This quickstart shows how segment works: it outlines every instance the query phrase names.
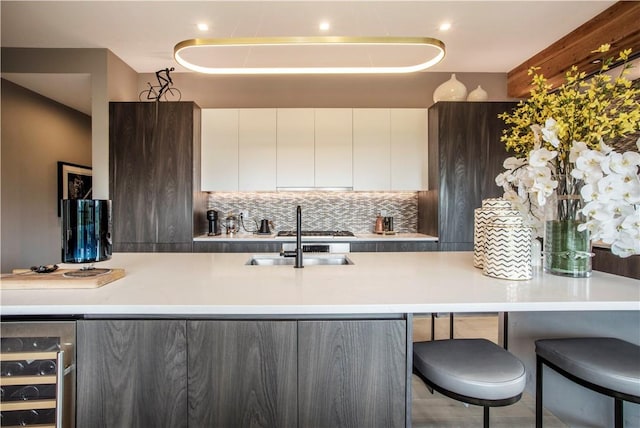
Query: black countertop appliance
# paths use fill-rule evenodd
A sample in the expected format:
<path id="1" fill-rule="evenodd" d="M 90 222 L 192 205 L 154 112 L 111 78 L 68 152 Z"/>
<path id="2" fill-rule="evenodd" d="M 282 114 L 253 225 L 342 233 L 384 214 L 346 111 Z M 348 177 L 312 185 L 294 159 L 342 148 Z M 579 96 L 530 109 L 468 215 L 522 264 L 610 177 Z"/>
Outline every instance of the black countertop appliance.
<path id="1" fill-rule="evenodd" d="M 218 218 L 218 211 L 214 210 L 208 210 L 207 213 L 208 225 L 209 223 L 208 232 L 208 236 L 220 235 L 221 234 L 220 229 L 220 224 Z"/>

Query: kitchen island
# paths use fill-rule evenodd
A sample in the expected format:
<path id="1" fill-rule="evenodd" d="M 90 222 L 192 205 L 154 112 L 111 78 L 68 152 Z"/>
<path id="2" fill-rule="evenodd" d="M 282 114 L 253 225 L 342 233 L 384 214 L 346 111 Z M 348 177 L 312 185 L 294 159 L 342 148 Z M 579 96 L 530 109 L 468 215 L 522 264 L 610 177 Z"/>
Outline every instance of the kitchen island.
<path id="1" fill-rule="evenodd" d="M 573 279 L 537 272 L 531 281 L 506 281 L 483 276 L 482 270 L 473 268 L 471 252 L 421 252 L 417 253 L 352 253 L 348 255 L 354 264 L 343 266 L 308 266 L 303 269 L 295 269 L 290 266 L 246 266 L 251 254 L 197 253 L 116 253 L 110 261 L 99 263 L 97 267 L 117 267 L 125 269 L 126 277 L 97 289 L 67 290 L 2 290 L 2 315 L 58 315 L 73 314 L 96 315 L 277 315 L 468 312 L 640 310 L 640 281 L 595 271 L 591 278 Z M 73 265 L 61 264 L 61 268 L 78 268 Z"/>
<path id="2" fill-rule="evenodd" d="M 196 426 L 206 420 L 229 426 L 238 425 L 238 417 L 260 417 L 267 421 L 266 426 L 410 426 L 411 385 L 412 315 L 435 312 L 506 312 L 528 314 L 574 313 L 588 322 L 592 314 L 614 314 L 608 321 L 612 336 L 623 330 L 640 338 L 640 326 L 635 321 L 640 310 L 640 281 L 598 272 L 588 279 L 572 279 L 539 273 L 530 281 L 505 281 L 487 277 L 473 266 L 471 253 L 422 252 L 418 253 L 349 253 L 353 265 L 292 267 L 246 265 L 252 254 L 197 253 L 118 253 L 98 267 L 124 267 L 126 277 L 96 289 L 54 290 L 4 290 L 0 293 L 3 321 L 48 316 L 77 318 L 78 328 L 78 426 L 137 426 L 130 421 L 148 415 L 173 426 Z M 518 341 L 518 326 L 510 329 L 510 339 L 528 358 L 532 350 Z M 123 373 L 122 355 L 136 365 Z M 155 394 L 142 393 L 152 383 Z M 132 414 L 120 412 L 123 407 L 131 410 Z"/>

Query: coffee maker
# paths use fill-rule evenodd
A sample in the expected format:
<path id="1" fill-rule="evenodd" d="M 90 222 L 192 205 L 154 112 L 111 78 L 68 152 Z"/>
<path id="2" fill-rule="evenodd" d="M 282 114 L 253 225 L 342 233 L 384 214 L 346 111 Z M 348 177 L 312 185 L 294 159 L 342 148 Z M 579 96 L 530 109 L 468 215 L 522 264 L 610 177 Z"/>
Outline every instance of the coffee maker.
<path id="1" fill-rule="evenodd" d="M 207 217 L 209 225 L 208 232 L 208 236 L 220 235 L 221 234 L 220 230 L 220 226 L 218 218 L 218 211 L 214 210 L 208 210 L 207 213 Z"/>

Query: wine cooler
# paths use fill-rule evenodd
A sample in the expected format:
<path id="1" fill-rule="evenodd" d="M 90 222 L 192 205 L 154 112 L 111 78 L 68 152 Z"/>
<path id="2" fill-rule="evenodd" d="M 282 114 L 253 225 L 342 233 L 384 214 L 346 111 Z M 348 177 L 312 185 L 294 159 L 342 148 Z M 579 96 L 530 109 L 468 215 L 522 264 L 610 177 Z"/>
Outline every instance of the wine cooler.
<path id="1" fill-rule="evenodd" d="M 2 322 L 0 329 L 0 427 L 15 427 L 34 426 L 40 428 L 75 428 L 75 321 L 53 321 L 51 322 Z"/>

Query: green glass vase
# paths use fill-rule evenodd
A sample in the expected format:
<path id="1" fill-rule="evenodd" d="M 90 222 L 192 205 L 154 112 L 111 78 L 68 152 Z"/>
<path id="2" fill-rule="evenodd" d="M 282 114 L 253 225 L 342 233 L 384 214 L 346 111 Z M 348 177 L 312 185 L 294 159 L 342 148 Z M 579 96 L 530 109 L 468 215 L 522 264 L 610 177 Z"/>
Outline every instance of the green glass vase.
<path id="1" fill-rule="evenodd" d="M 550 209 L 546 209 L 544 249 L 544 271 L 552 274 L 573 277 L 589 277 L 592 271 L 591 260 L 592 255 L 591 248 L 590 234 L 588 230 L 578 230 L 578 226 L 586 221 L 580 211 L 582 207 L 582 200 L 579 195 L 579 187 L 570 176 L 560 176 L 556 197 L 548 201 Z"/>
<path id="2" fill-rule="evenodd" d="M 579 231 L 578 226 L 582 222 L 574 220 L 561 220 L 547 220 L 545 225 L 544 266 L 544 271 L 553 274 L 574 277 L 589 277 L 592 271 L 591 264 L 591 244 L 588 230 Z"/>

